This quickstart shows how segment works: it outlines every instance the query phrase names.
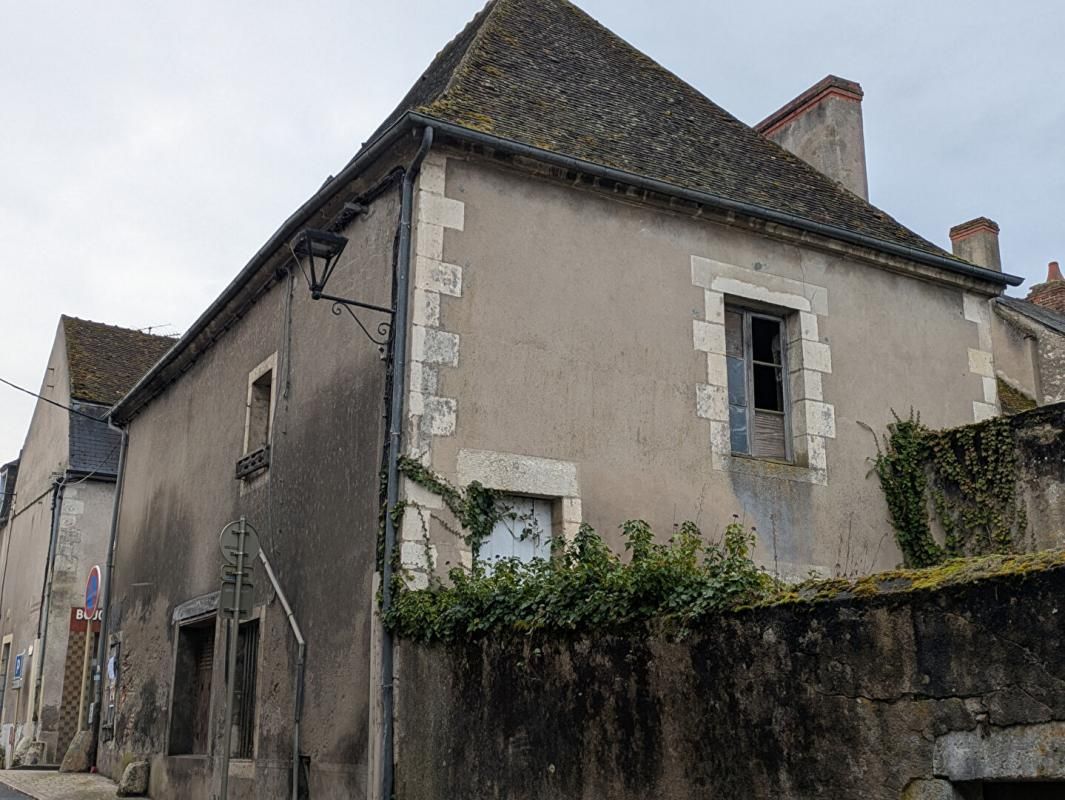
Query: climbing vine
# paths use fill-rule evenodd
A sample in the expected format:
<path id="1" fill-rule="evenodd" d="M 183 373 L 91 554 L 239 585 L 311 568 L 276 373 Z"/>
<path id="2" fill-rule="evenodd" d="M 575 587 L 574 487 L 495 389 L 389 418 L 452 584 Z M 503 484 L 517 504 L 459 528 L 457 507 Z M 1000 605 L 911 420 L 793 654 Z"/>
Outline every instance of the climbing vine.
<path id="1" fill-rule="evenodd" d="M 693 524 L 685 522 L 667 543 L 656 543 L 650 526 L 636 519 L 620 526 L 630 557 L 627 561 L 614 552 L 589 525 L 582 525 L 571 543 L 554 537 L 551 558 L 524 563 L 512 558 L 493 563 L 491 570 L 475 564 L 474 570 L 452 569 L 449 584 L 398 592 L 384 622 L 402 637 L 425 642 L 444 642 L 492 634 L 505 636 L 544 633 L 566 634 L 589 630 L 614 631 L 653 624 L 682 632 L 698 620 L 714 612 L 763 600 L 778 590 L 778 583 L 753 563 L 749 554 L 755 535 L 736 521 L 728 526 L 721 543 L 707 543 Z"/>
<path id="2" fill-rule="evenodd" d="M 881 448 L 878 441 L 875 469 L 883 489 L 898 542 L 907 566 L 920 567 L 935 565 L 951 557 L 1013 552 L 1027 525 L 1026 514 L 1017 499 L 1015 446 L 1009 420 L 1001 417 L 949 431 L 931 431 L 920 420 L 920 416 L 912 411 L 906 420 L 895 415 Z M 930 508 L 944 535 L 943 545 L 935 541 L 930 520 Z"/>
<path id="3" fill-rule="evenodd" d="M 402 456 L 399 461 L 400 472 L 409 479 L 440 498 L 456 519 L 461 529 L 453 532 L 464 540 L 476 557 L 482 544 L 491 533 L 496 523 L 512 514 L 510 507 L 502 501 L 503 494 L 497 490 L 487 488 L 475 481 L 463 489 L 454 486 L 416 460 Z"/>

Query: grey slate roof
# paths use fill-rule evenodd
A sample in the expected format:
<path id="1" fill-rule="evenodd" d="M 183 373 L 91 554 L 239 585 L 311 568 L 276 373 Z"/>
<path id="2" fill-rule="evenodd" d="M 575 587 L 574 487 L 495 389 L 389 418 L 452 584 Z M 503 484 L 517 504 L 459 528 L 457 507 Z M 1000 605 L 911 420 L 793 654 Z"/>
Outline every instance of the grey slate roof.
<path id="1" fill-rule="evenodd" d="M 950 259 L 954 256 L 910 230 L 723 110 L 701 93 L 611 32 L 566 0 L 493 0 L 444 48 L 371 140 L 409 111 L 513 141 L 673 184 L 840 228 Z"/>
<path id="2" fill-rule="evenodd" d="M 72 401 L 71 408 L 79 413 L 70 413 L 68 442 L 69 446 L 68 469 L 72 472 L 88 474 L 93 473 L 98 477 L 114 477 L 118 470 L 120 435 L 103 422 L 109 411 L 110 406 Z M 86 418 L 85 413 L 102 421 L 98 422 Z"/>
<path id="3" fill-rule="evenodd" d="M 72 317 L 61 317 L 65 336 L 72 398 L 110 406 L 119 400 L 176 341 L 171 338 Z"/>
<path id="4" fill-rule="evenodd" d="M 996 298 L 996 302 L 1020 314 L 1025 316 L 1058 333 L 1065 335 L 1065 314 L 1060 313 L 1023 299 L 1002 296 Z"/>

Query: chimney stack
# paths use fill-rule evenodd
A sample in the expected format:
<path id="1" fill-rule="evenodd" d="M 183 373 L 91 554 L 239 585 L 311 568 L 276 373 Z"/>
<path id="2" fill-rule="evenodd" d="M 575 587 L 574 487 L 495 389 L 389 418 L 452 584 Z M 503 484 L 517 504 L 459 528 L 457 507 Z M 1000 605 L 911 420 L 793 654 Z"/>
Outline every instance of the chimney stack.
<path id="1" fill-rule="evenodd" d="M 999 247 L 999 227 L 994 221 L 983 216 L 950 228 L 949 236 L 951 240 L 953 254 L 959 258 L 981 267 L 1001 272 L 1001 259 Z"/>
<path id="2" fill-rule="evenodd" d="M 858 83 L 830 75 L 756 125 L 754 129 L 799 157 L 858 196 L 868 200 L 868 188 L 862 110 L 863 91 Z"/>
<path id="3" fill-rule="evenodd" d="M 1065 314 L 1065 282 L 1058 261 L 1051 261 L 1048 266 L 1048 275 L 1046 281 L 1031 287 L 1027 299 L 1028 301 L 1046 308 Z"/>

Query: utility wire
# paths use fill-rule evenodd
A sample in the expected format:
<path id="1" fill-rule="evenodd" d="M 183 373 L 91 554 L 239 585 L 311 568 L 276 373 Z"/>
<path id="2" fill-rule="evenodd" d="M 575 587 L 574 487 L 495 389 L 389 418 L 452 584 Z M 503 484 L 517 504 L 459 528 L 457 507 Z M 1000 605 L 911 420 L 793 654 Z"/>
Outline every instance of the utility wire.
<path id="1" fill-rule="evenodd" d="M 53 400 L 52 400 L 0 377 L 0 382 L 26 394 L 33 396 L 45 402 L 66 410 L 72 413 L 103 424 L 107 424 L 107 417 L 99 418 L 77 410 Z"/>

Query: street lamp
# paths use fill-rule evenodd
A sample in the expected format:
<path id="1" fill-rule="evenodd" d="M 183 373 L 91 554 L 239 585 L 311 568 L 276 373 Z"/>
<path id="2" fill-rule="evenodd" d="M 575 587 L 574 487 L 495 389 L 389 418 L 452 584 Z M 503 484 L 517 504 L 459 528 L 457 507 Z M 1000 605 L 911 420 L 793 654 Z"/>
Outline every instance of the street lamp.
<path id="1" fill-rule="evenodd" d="M 339 258 L 348 241 L 345 237 L 328 231 L 313 229 L 304 229 L 296 237 L 291 246 L 292 253 L 299 264 L 301 259 L 307 259 L 309 274 L 305 273 L 312 299 L 323 299 L 332 302 L 332 313 L 339 316 L 344 310 L 349 314 L 369 340 L 377 346 L 383 357 L 392 333 L 391 319 L 394 315 L 394 309 L 325 293 L 326 286 L 338 264 Z M 389 320 L 380 322 L 376 327 L 376 336 L 372 334 L 354 312 L 353 307 L 360 308 L 388 315 Z"/>

